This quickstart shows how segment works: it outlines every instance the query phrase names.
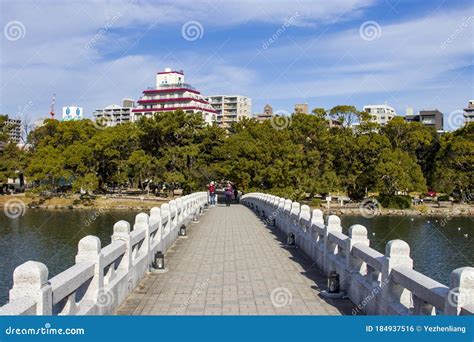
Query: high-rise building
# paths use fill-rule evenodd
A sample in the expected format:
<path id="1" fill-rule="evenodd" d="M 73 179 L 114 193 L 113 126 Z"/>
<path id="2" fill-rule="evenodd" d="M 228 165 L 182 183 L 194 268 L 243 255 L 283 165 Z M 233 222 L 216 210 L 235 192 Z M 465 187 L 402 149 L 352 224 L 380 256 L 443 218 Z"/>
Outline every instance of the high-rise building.
<path id="1" fill-rule="evenodd" d="M 8 140 L 13 143 L 18 144 L 20 143 L 21 139 L 21 120 L 19 119 L 12 119 L 7 116 L 9 115 L 4 115 L 5 119 L 2 124 L 3 126 L 2 128 L 8 136 Z"/>
<path id="2" fill-rule="evenodd" d="M 384 126 L 392 119 L 397 115 L 394 108 L 384 104 L 380 105 L 365 105 L 363 108 L 364 111 L 371 115 L 371 121 L 374 122 L 378 123 L 379 125 Z"/>
<path id="3" fill-rule="evenodd" d="M 62 120 L 65 121 L 69 121 L 82 120 L 83 118 L 83 109 L 82 107 L 72 106 L 67 106 L 62 108 Z"/>
<path id="4" fill-rule="evenodd" d="M 157 73 L 156 78 L 156 86 L 143 91 L 143 95 L 141 99 L 137 101 L 138 105 L 137 108 L 132 109 L 132 121 L 138 121 L 142 116 L 151 117 L 154 113 L 181 110 L 187 113 L 202 113 L 205 122 L 211 124 L 216 121 L 216 111 L 204 98 L 199 91 L 190 85 L 184 82 L 184 75 L 183 71 L 173 71 L 169 68 L 166 68 L 165 71 Z"/>
<path id="5" fill-rule="evenodd" d="M 246 117 L 249 118 L 251 111 L 251 99 L 248 97 L 237 95 L 212 95 L 205 98 L 212 106 L 216 112 L 216 120 L 219 126 L 224 128 L 229 127 L 232 122 L 237 122 L 241 120 Z"/>
<path id="6" fill-rule="evenodd" d="M 294 112 L 297 113 L 308 114 L 308 104 L 304 103 L 305 104 L 295 104 L 295 107 Z"/>
<path id="7" fill-rule="evenodd" d="M 443 121 L 443 113 L 436 109 L 424 109 L 419 112 L 420 120 L 420 121 L 423 125 L 435 128 L 438 131 L 442 131 L 444 126 Z"/>
<path id="8" fill-rule="evenodd" d="M 108 106 L 102 109 L 96 110 L 93 114 L 95 120 L 104 126 L 114 126 L 131 121 L 131 112 L 134 107 L 135 109 L 135 101 L 130 99 L 124 99 L 121 106 L 114 104 Z"/>
<path id="9" fill-rule="evenodd" d="M 474 122 L 474 100 L 470 100 L 467 108 L 464 108 L 464 116 L 465 120 L 467 123 Z"/>
<path id="10" fill-rule="evenodd" d="M 410 122 L 419 122 L 428 127 L 433 127 L 437 131 L 443 131 L 444 124 L 443 121 L 443 113 L 436 109 L 423 109 L 416 115 L 405 115 L 405 121 Z"/>

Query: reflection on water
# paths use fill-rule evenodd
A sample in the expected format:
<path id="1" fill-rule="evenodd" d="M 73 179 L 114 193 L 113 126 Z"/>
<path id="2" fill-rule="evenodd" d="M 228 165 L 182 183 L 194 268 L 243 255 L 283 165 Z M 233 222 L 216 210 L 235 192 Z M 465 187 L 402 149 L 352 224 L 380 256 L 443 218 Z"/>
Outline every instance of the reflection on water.
<path id="1" fill-rule="evenodd" d="M 12 283 L 12 274 L 15 267 L 28 260 L 34 260 L 42 262 L 48 266 L 51 277 L 73 265 L 78 243 L 81 238 L 87 235 L 95 235 L 100 238 L 103 246 L 109 244 L 114 222 L 123 219 L 132 223 L 137 212 L 125 211 L 103 211 L 94 218 L 94 211 L 67 211 L 33 210 L 29 209 L 22 218 L 10 219 L 4 215 L 0 215 L 0 305 L 6 302 Z M 387 241 L 394 239 L 403 239 L 410 244 L 412 257 L 414 261 L 415 269 L 443 283 L 448 285 L 450 272 L 455 268 L 474 265 L 474 251 L 472 244 L 474 233 L 473 219 L 455 217 L 445 221 L 445 226 L 440 225 L 442 218 L 428 217 L 413 217 L 383 216 L 370 219 L 356 216 L 346 216 L 341 218 L 345 234 L 350 225 L 358 223 L 367 227 L 372 247 L 383 253 Z"/>

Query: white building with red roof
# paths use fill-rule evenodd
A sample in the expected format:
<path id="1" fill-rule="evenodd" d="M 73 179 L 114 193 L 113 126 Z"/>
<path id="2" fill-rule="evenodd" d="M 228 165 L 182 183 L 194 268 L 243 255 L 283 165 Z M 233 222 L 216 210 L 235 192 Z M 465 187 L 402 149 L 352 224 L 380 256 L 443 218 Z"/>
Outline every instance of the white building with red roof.
<path id="1" fill-rule="evenodd" d="M 195 88 L 184 82 L 184 75 L 183 71 L 175 71 L 167 68 L 162 72 L 158 72 L 156 76 L 156 87 L 144 90 L 141 99 L 137 101 L 138 105 L 132 112 L 132 121 L 138 121 L 142 116 L 151 117 L 154 113 L 181 110 L 187 113 L 202 113 L 205 122 L 211 124 L 216 121 L 216 111 Z"/>

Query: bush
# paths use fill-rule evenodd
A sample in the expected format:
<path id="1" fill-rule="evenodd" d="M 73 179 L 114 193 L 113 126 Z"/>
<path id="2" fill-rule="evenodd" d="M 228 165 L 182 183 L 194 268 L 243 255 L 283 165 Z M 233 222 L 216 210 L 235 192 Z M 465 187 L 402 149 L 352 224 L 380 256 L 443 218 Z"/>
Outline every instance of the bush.
<path id="1" fill-rule="evenodd" d="M 429 212 L 429 207 L 426 205 L 420 205 L 416 206 L 416 208 L 420 213 L 425 214 Z"/>
<path id="2" fill-rule="evenodd" d="M 377 198 L 379 202 L 384 208 L 401 209 L 407 209 L 411 207 L 412 200 L 411 196 L 405 195 L 381 195 Z"/>
<path id="3" fill-rule="evenodd" d="M 315 198 L 311 200 L 310 205 L 311 207 L 315 207 L 317 208 L 321 206 L 322 202 L 323 201 L 319 198 Z"/>

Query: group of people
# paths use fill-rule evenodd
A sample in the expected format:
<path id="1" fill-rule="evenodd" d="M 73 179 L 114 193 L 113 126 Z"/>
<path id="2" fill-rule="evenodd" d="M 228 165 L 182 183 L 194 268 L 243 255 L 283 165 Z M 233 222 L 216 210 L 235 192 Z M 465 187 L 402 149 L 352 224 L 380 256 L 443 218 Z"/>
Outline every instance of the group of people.
<path id="1" fill-rule="evenodd" d="M 225 200 L 226 206 L 230 206 L 232 200 L 233 198 L 236 203 L 238 203 L 238 191 L 236 185 L 229 181 L 228 180 L 223 188 L 223 191 L 225 196 Z M 209 205 L 211 206 L 216 206 L 217 187 L 216 183 L 213 181 L 211 181 L 208 186 L 209 200 Z"/>

